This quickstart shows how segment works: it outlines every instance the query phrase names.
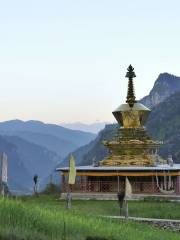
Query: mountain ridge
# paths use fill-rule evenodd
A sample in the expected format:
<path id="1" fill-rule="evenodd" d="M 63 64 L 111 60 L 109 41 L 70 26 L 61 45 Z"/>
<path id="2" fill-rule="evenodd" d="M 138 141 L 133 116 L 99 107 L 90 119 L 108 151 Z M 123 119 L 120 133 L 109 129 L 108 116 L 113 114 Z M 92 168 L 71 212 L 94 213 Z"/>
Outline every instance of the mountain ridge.
<path id="1" fill-rule="evenodd" d="M 180 91 L 180 77 L 165 72 L 160 74 L 159 75 L 155 82 L 153 87 L 148 95 L 142 98 L 139 102 L 140 102 L 151 109 L 152 108 L 162 102 L 168 97 L 178 91 Z"/>
<path id="2" fill-rule="evenodd" d="M 84 123 L 80 122 L 73 122 L 71 123 L 65 123 L 59 124 L 62 126 L 66 128 L 68 128 L 74 130 L 80 130 L 86 132 L 91 132 L 96 134 L 105 127 L 106 124 L 108 124 L 108 122 L 97 122 L 89 124 Z"/>
<path id="3" fill-rule="evenodd" d="M 64 139 L 65 140 L 69 140 L 69 138 L 77 143 L 78 146 L 85 144 L 83 143 L 90 140 L 97 135 L 93 134 L 93 133 L 82 132 L 84 131 L 74 130 L 68 129 L 56 124 L 44 123 L 40 121 L 32 120 L 24 121 L 16 119 L 17 120 L 12 120 L 1 122 L 0 123 L 0 132 L 7 129 L 9 131 L 15 131 L 13 130 L 20 131 L 27 131 L 38 132 L 42 133 L 51 134 Z M 77 138 L 80 137 L 81 137 L 81 139 Z"/>
<path id="4" fill-rule="evenodd" d="M 34 174 L 38 174 L 40 178 L 40 183 L 51 173 L 57 164 L 62 161 L 62 157 L 65 157 L 69 152 L 74 150 L 83 144 L 89 143 L 97 135 L 90 133 L 84 133 L 80 131 L 76 131 L 63 128 L 57 125 L 49 124 L 48 125 L 41 122 L 32 120 L 28 121 L 24 121 L 15 119 L 17 120 L 4 121 L 0 123 L 0 128 L 1 146 L 0 151 L 5 152 L 8 157 L 8 163 L 10 163 L 8 172 L 9 178 L 10 190 L 13 189 L 26 191 L 30 191 L 32 188 L 32 179 Z M 14 148 L 14 159 L 12 153 L 11 153 Z M 75 144 L 70 140 L 74 139 Z"/>
<path id="5" fill-rule="evenodd" d="M 69 152 L 73 151 L 79 147 L 88 143 L 95 138 L 96 135 L 92 133 L 87 133 L 80 131 L 73 130 L 67 129 L 57 125 L 51 124 L 46 124 L 42 122 L 33 120 L 25 121 L 19 120 L 15 119 L 17 120 L 13 120 L 2 122 L 0 122 L 0 135 L 18 136 L 28 141 L 45 147 L 51 151 L 53 151 L 60 155 L 61 157 L 65 157 Z"/>

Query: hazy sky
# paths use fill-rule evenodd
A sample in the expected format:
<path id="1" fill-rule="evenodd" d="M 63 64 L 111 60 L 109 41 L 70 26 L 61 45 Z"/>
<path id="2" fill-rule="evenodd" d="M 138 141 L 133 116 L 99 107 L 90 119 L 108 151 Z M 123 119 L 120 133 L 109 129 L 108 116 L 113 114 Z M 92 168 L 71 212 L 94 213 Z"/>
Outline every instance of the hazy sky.
<path id="1" fill-rule="evenodd" d="M 130 63 L 134 66 L 137 77 L 135 81 L 135 88 L 137 99 L 149 93 L 157 76 L 162 72 L 168 72 L 180 76 L 180 1 L 158 0 L 145 1 L 141 0 L 125 1 L 119 0 L 71 0 L 47 0 L 0 0 L 0 95 L 0 121 L 17 118 L 25 120 L 34 119 L 55 123 L 79 121 L 85 122 L 106 121 L 113 121 L 112 110 L 125 100 L 127 88 L 126 69 Z"/>

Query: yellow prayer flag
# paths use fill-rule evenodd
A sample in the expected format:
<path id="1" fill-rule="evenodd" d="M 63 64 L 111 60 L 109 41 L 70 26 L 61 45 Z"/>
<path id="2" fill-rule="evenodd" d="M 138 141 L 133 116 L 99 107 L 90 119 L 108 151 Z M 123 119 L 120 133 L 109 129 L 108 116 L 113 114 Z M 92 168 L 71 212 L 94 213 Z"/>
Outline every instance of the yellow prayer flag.
<path id="1" fill-rule="evenodd" d="M 132 187 L 130 183 L 128 178 L 126 176 L 125 185 L 125 198 L 126 200 L 131 198 L 132 194 Z"/>
<path id="2" fill-rule="evenodd" d="M 71 155 L 69 161 L 69 173 L 68 184 L 75 184 L 76 172 L 75 164 L 75 160 L 73 156 L 74 155 Z"/>

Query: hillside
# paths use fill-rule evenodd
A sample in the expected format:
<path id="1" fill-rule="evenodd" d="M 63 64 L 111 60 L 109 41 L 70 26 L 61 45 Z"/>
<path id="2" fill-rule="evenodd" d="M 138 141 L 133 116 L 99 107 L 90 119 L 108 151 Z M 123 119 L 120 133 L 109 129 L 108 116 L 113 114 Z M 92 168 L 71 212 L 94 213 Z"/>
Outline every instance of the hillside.
<path id="1" fill-rule="evenodd" d="M 147 127 L 152 137 L 164 141 L 164 146 L 161 147 L 160 152 L 162 156 L 167 157 L 168 154 L 172 154 L 175 161 L 180 163 L 180 92 L 176 92 L 176 93 L 172 95 L 163 102 L 158 105 L 154 108 L 153 109 L 151 114 L 147 123 Z"/>
<path id="2" fill-rule="evenodd" d="M 17 190 L 22 191 L 27 190 L 27 189 L 31 184 L 32 186 L 32 181 L 30 172 L 25 167 L 18 154 L 17 147 L 17 146 L 10 142 L 5 138 L 1 136 L 0 137 L 0 152 L 6 152 L 6 153 L 8 157 L 8 184 L 10 188 L 10 190 L 14 190 L 19 189 Z"/>
<path id="3" fill-rule="evenodd" d="M 4 136 L 5 139 L 16 146 L 16 150 L 20 160 L 33 178 L 34 174 L 38 174 L 41 179 L 42 179 L 48 175 L 52 170 L 57 163 L 57 162 L 61 161 L 61 158 L 54 152 L 50 151 L 44 147 L 38 145 L 33 143 L 31 143 L 25 140 L 15 136 Z"/>
<path id="4" fill-rule="evenodd" d="M 70 141 L 64 140 L 61 139 L 53 135 L 40 133 L 36 132 L 20 131 L 15 131 L 11 132 L 11 131 L 9 132 L 5 132 L 5 134 L 9 134 L 11 136 L 13 135 L 18 136 L 22 139 L 27 140 L 25 141 L 31 142 L 44 147 L 48 149 L 50 151 L 52 151 L 56 153 L 61 157 L 65 157 L 68 153 L 76 149 L 77 149 L 77 145 Z"/>
<path id="5" fill-rule="evenodd" d="M 102 143 L 102 142 L 104 139 L 108 140 L 112 139 L 113 135 L 115 134 L 117 125 L 112 125 L 106 125 L 104 130 L 100 131 L 100 132 L 95 140 L 84 146 L 80 148 L 73 152 L 72 153 L 74 156 L 76 160 L 76 165 L 81 165 L 83 162 L 83 165 L 92 164 L 92 160 L 98 161 L 104 158 L 108 153 L 107 148 L 104 147 Z M 67 166 L 69 155 L 68 156 L 56 167 L 63 166 Z"/>
<path id="6" fill-rule="evenodd" d="M 41 122 L 35 121 L 29 121 L 25 122 L 18 120 L 11 120 L 13 121 L 0 122 L 0 137 L 1 135 L 0 150 L 1 152 L 5 152 L 8 156 L 8 161 L 9 167 L 8 171 L 9 179 L 9 184 L 10 190 L 25 191 L 29 191 L 30 187 L 32 190 L 32 179 L 34 174 L 38 174 L 41 186 L 45 182 L 49 181 L 48 177 L 54 169 L 57 164 L 61 162 L 64 157 L 70 152 L 87 143 L 94 139 L 96 135 L 91 133 L 86 133 L 79 131 L 70 130 L 53 124 L 45 124 Z"/>
<path id="7" fill-rule="evenodd" d="M 40 182 L 47 177 L 52 171 L 57 163 L 61 161 L 61 159 L 56 153 L 49 150 L 41 146 L 31 143 L 20 138 L 15 136 L 0 136 L 0 152 L 5 152 L 8 157 L 8 183 L 10 190 L 23 191 L 27 192 L 31 189 L 33 184 L 32 179 L 35 174 L 38 174 Z"/>
<path id="8" fill-rule="evenodd" d="M 74 130 L 67 129 L 58 125 L 54 124 L 46 124 L 42 122 L 33 120 L 27 121 L 16 120 L 12 120 L 10 121 L 0 122 L 0 134 L 3 135 L 14 135 L 22 137 L 29 141 L 33 141 L 35 140 L 37 144 L 41 145 L 42 144 L 48 148 L 49 146 L 49 142 L 51 142 L 53 136 L 53 141 L 56 142 L 56 145 L 60 143 L 59 148 L 62 147 L 63 152 L 63 148 L 67 149 L 67 145 L 69 148 L 68 152 L 75 148 L 79 147 L 88 143 L 96 137 L 96 135 L 92 133 L 90 133 Z M 52 144 L 49 149 L 52 150 Z M 33 136 L 34 133 L 36 133 L 36 136 Z M 40 134 L 44 135 L 44 139 L 43 141 L 43 136 Z M 41 135 L 37 136 L 37 134 Z M 50 139 L 47 138 L 50 137 Z M 64 140 L 64 145 L 63 143 Z"/>

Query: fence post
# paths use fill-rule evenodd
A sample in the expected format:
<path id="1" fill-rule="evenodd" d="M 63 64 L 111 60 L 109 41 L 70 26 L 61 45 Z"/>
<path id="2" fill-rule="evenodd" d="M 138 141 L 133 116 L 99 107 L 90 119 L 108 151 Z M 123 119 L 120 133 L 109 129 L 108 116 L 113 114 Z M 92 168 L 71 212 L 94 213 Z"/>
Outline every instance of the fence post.
<path id="1" fill-rule="evenodd" d="M 63 173 L 61 176 L 61 184 L 62 192 L 65 192 L 65 177 Z"/>
<path id="2" fill-rule="evenodd" d="M 175 190 L 177 195 L 180 195 L 180 176 L 177 176 L 176 179 L 176 189 Z"/>
<path id="3" fill-rule="evenodd" d="M 152 176 L 152 188 L 153 194 L 155 190 L 154 181 L 154 176 Z"/>

